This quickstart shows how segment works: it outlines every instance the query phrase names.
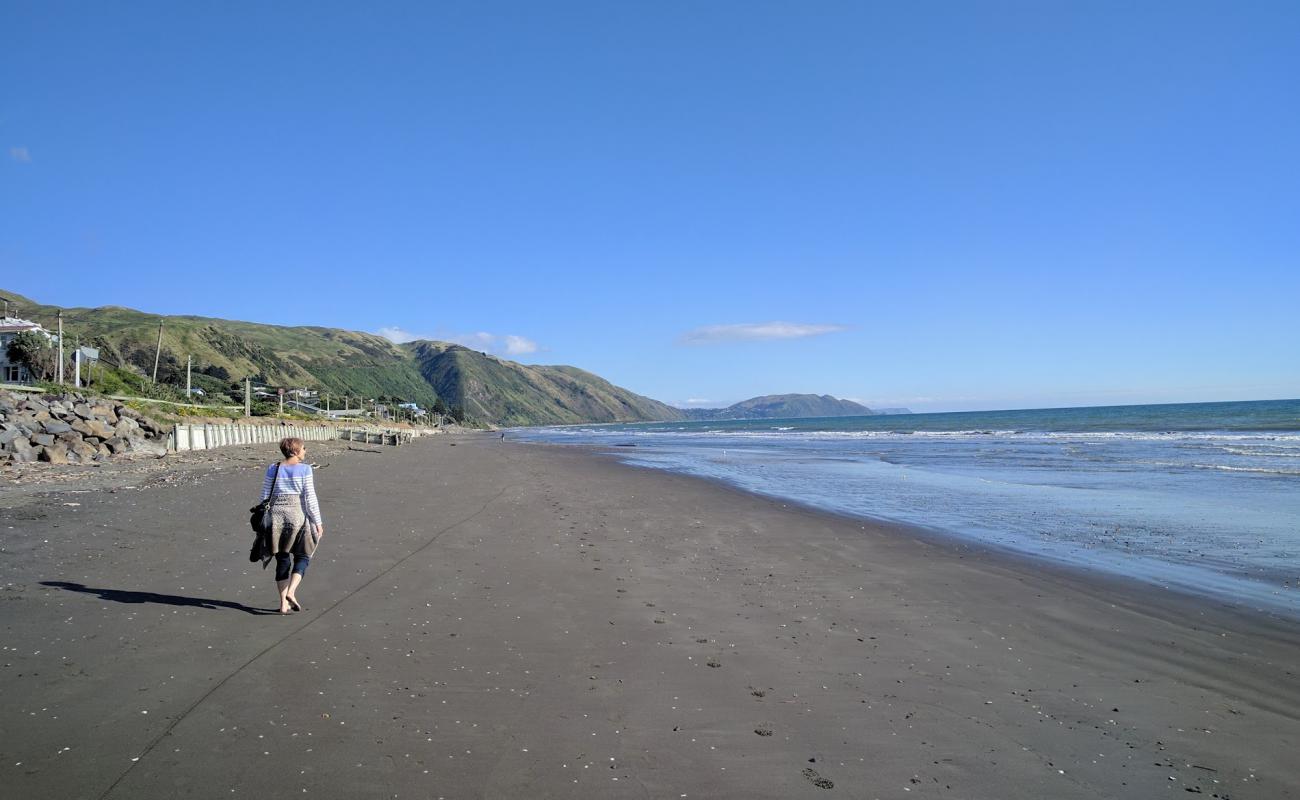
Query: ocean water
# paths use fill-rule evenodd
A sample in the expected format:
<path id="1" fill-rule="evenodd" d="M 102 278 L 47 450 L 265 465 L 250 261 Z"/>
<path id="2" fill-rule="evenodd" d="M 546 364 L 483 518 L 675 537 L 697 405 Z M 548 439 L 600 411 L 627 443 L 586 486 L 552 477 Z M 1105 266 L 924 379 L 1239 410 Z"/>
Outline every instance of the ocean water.
<path id="1" fill-rule="evenodd" d="M 573 426 L 515 430 L 511 437 L 535 442 L 605 446 L 628 463 L 716 479 L 752 492 L 861 517 L 903 522 L 1056 561 L 1113 572 L 1271 612 L 1300 617 L 1300 400 L 1289 400 L 806 419 Z"/>

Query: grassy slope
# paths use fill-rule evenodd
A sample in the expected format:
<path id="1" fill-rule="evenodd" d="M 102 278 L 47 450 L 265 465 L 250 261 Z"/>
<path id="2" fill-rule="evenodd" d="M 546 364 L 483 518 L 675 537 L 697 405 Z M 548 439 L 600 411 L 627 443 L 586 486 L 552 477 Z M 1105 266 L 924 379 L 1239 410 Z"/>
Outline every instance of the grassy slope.
<path id="1" fill-rule="evenodd" d="M 615 386 L 593 374 L 571 367 L 533 366 L 507 361 L 459 346 L 433 342 L 414 342 L 407 346 L 421 364 L 422 374 L 447 402 L 462 405 L 471 417 L 493 420 L 501 424 L 570 424 L 574 423 L 682 419 L 683 415 L 679 410 Z"/>
<path id="2" fill-rule="evenodd" d="M 271 385 L 316 387 L 338 396 L 345 393 L 356 396 L 394 395 L 429 406 L 439 396 L 449 405 L 463 405 L 471 419 L 499 424 L 544 424 L 682 418 L 678 410 L 620 388 L 577 368 L 528 366 L 498 359 L 460 346 L 437 342 L 419 342 L 400 346 L 374 334 L 319 327 L 290 327 L 190 316 L 168 316 L 163 327 L 163 354 L 183 366 L 186 356 L 193 356 L 196 371 L 212 365 L 225 368 L 234 380 L 261 374 Z M 159 316 L 119 307 L 63 309 L 67 338 L 98 346 L 108 362 L 134 365 L 148 375 L 152 370 Z M 52 328 L 57 309 L 4 292 L 18 303 L 17 313 Z"/>

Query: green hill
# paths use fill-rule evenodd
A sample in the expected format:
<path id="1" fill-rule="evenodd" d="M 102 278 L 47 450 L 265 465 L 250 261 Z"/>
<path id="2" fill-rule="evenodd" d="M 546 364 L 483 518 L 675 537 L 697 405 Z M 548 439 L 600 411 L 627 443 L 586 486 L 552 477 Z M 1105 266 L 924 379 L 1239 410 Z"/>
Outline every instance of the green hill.
<path id="1" fill-rule="evenodd" d="M 196 375 L 207 375 L 207 383 L 227 384 L 249 377 L 271 386 L 314 388 L 338 397 L 394 396 L 429 408 L 438 397 L 449 406 L 462 406 L 472 421 L 514 425 L 683 419 L 679 410 L 615 386 L 597 376 L 572 367 L 521 365 L 450 343 L 426 341 L 397 345 L 375 334 L 312 326 L 291 327 L 193 316 L 167 316 L 164 320 L 159 382 L 183 384 L 186 359 L 192 356 Z M 151 376 L 160 316 L 110 305 L 98 308 L 63 308 L 67 342 L 98 347 L 105 362 Z M 12 312 L 53 329 L 58 309 L 0 290 L 0 295 L 17 303 Z"/>
<path id="2" fill-rule="evenodd" d="M 419 363 L 422 376 L 449 405 L 461 405 L 471 418 L 491 420 L 499 424 L 568 424 L 584 422 L 622 422 L 684 419 L 680 410 L 613 385 L 598 376 L 573 367 L 523 365 L 452 344 L 419 340 L 405 345 Z"/>
<path id="3" fill-rule="evenodd" d="M 799 394 L 785 394 L 755 397 L 721 409 L 693 409 L 688 412 L 691 419 L 790 419 L 799 418 L 872 415 L 878 413 L 865 406 L 848 400 L 837 399 L 829 395 Z"/>

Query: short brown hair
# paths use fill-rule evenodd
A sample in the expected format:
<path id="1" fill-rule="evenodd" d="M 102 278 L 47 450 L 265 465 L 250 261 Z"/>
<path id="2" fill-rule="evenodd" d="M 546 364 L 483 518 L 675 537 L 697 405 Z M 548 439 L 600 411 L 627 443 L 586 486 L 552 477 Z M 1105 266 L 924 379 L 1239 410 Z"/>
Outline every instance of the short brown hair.
<path id="1" fill-rule="evenodd" d="M 304 442 L 301 438 L 293 437 L 286 437 L 280 441 L 279 446 L 280 450 L 285 458 L 290 458 L 300 450 L 304 448 Z"/>

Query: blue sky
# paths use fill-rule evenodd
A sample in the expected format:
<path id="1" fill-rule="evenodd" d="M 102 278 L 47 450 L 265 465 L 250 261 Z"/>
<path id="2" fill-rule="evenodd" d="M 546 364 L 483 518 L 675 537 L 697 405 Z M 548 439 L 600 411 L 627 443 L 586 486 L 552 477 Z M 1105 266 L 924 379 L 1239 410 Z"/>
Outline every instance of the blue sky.
<path id="1" fill-rule="evenodd" d="M 59 305 L 104 305 L 462 340 L 530 363 L 572 363 L 665 402 L 721 404 L 768 392 L 815 392 L 925 410 L 1300 397 L 1300 6 L 1292 2 L 1032 2 L 281 3 L 7 3 L 0 39 L 0 287 Z"/>

